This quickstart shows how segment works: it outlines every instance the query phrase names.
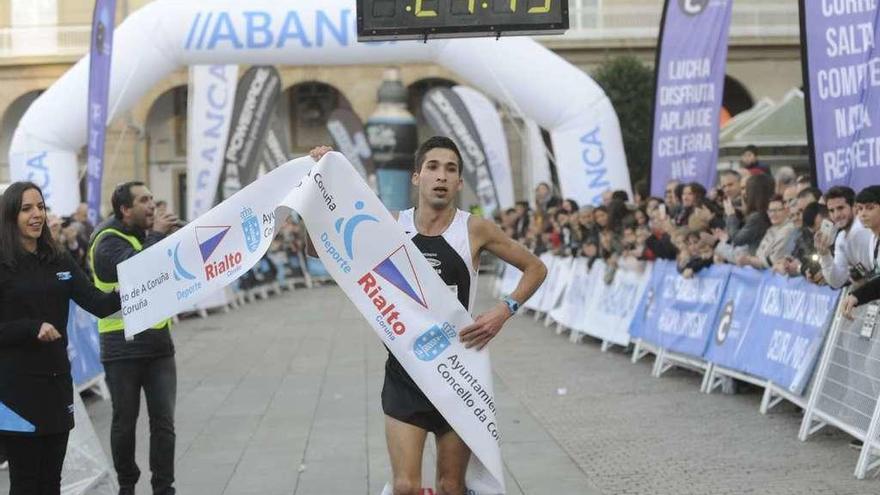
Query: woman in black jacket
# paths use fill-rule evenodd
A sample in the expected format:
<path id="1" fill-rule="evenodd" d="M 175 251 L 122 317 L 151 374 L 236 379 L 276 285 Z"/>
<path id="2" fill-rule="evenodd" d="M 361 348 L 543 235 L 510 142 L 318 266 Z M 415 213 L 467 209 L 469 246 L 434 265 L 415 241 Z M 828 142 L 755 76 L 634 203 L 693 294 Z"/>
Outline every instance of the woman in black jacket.
<path id="1" fill-rule="evenodd" d="M 61 473 L 69 432 L 73 427 L 73 389 L 68 356 L 66 330 L 70 300 L 99 317 L 109 316 L 120 309 L 119 294 L 102 292 L 95 288 L 73 259 L 55 243 L 49 230 L 42 192 L 34 183 L 17 182 L 10 185 L 0 200 L 0 439 L 6 446 L 10 472 L 10 494 L 27 493 L 56 494 L 60 491 Z"/>

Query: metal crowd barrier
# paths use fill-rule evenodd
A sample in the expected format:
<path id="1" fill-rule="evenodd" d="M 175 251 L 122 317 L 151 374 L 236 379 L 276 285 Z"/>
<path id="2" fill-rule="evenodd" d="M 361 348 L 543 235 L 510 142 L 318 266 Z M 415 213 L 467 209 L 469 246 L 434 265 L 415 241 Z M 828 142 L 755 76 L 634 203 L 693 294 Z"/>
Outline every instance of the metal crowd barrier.
<path id="1" fill-rule="evenodd" d="M 841 292 L 809 283 L 800 277 L 790 278 L 746 268 L 716 265 L 691 279 L 683 279 L 672 262 L 659 262 L 638 267 L 610 269 L 600 259 L 589 268 L 584 258 L 566 258 L 545 254 L 540 257 L 548 267 L 548 279 L 523 307 L 547 327 L 554 325 L 557 335 L 568 331 L 576 344 L 586 335 L 601 340 L 603 352 L 616 344 L 630 351 L 633 364 L 651 353 L 656 357 L 651 374 L 657 378 L 673 366 L 688 368 L 704 375 L 700 391 L 710 394 L 720 388 L 731 392 L 733 379 L 748 382 L 765 389 L 759 410 L 762 415 L 784 400 L 793 403 L 805 410 L 799 436 L 802 441 L 829 424 L 864 442 L 854 474 L 860 480 L 880 464 L 880 334 L 876 329 L 880 314 L 880 301 L 857 309 L 853 321 L 839 315 Z M 494 288 L 498 296 L 513 292 L 522 274 L 512 266 L 503 264 Z"/>

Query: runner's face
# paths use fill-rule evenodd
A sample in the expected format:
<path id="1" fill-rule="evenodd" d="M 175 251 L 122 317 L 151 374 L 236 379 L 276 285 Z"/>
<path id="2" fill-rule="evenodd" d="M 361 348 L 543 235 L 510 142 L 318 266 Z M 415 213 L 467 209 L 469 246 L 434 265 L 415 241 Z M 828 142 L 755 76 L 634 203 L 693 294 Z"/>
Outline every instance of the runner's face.
<path id="1" fill-rule="evenodd" d="M 427 205 L 435 208 L 442 209 L 454 203 L 458 192 L 461 190 L 463 184 L 460 172 L 460 166 L 457 156 L 454 151 L 443 148 L 435 148 L 428 151 L 425 155 L 424 160 L 419 171 L 413 174 L 412 183 L 418 187 L 420 200 L 426 201 Z"/>

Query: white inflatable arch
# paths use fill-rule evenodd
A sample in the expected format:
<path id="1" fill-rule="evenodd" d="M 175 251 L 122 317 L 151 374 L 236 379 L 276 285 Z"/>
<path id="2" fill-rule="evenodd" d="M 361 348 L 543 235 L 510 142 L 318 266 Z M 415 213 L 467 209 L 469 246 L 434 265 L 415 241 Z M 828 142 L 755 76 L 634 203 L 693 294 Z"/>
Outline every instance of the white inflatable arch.
<path id="1" fill-rule="evenodd" d="M 563 194 L 585 204 L 598 202 L 602 192 L 610 188 L 631 190 L 617 117 L 605 93 L 586 74 L 529 38 L 431 40 L 427 43 L 415 42 L 357 43 L 355 0 L 208 0 L 202 1 L 158 0 L 131 14 L 115 31 L 108 119 L 131 108 L 148 90 L 178 67 L 197 64 L 250 64 L 313 65 L 390 64 L 434 62 L 449 69 L 490 96 L 511 106 L 550 131 Z M 77 192 L 77 152 L 86 144 L 87 122 L 88 57 L 84 57 L 31 105 L 17 127 L 9 150 L 12 180 L 31 180 L 43 187 L 49 203 L 59 214 L 71 213 L 79 200 Z"/>

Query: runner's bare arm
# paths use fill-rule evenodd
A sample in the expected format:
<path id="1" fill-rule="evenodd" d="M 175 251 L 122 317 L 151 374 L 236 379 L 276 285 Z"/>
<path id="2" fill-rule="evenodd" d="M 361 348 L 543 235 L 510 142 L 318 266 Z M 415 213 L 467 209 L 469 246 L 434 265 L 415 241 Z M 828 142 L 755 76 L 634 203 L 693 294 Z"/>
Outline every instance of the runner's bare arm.
<path id="1" fill-rule="evenodd" d="M 535 256 L 510 238 L 496 225 L 490 221 L 472 216 L 469 222 L 469 231 L 472 241 L 472 246 L 477 248 L 477 253 L 482 250 L 487 250 L 522 271 L 523 275 L 517 287 L 510 296 L 521 304 L 533 294 L 545 279 L 547 272 L 545 265 Z M 500 302 L 487 311 L 477 316 L 474 323 L 460 331 L 460 339 L 468 348 L 475 347 L 480 350 L 499 333 L 504 323 L 512 315 L 505 302 Z"/>

